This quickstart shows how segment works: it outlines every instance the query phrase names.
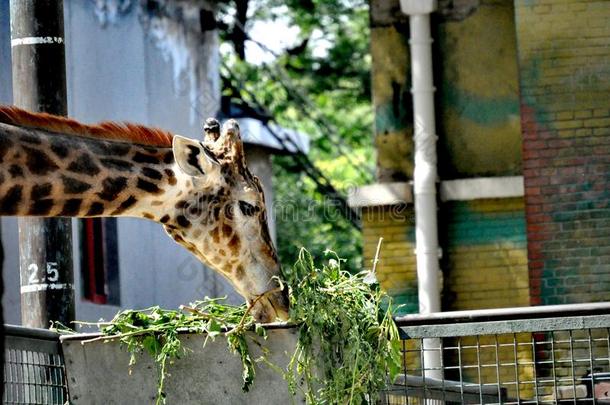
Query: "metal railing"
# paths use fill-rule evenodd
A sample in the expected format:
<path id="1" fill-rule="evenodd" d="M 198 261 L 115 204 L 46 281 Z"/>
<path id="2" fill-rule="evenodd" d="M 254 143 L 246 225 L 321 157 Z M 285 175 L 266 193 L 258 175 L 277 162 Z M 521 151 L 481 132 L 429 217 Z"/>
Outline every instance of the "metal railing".
<path id="1" fill-rule="evenodd" d="M 3 404 L 27 404 L 62 405 L 68 402 L 67 388 L 63 358 L 61 352 L 58 334 L 46 330 L 27 328 L 5 324 L 4 396 Z"/>
<path id="2" fill-rule="evenodd" d="M 383 404 L 438 404 L 442 403 L 493 404 L 610 404 L 610 303 L 600 303 L 474 311 L 465 311 L 433 314 L 425 316 L 409 315 L 396 320 L 402 335 L 403 371 L 383 395 Z"/>
<path id="3" fill-rule="evenodd" d="M 441 313 L 424 316 L 410 315 L 396 320 L 401 332 L 403 361 L 403 371 L 382 395 L 382 404 L 589 404 L 610 405 L 610 303 L 562 306 L 553 306 Z M 68 402 L 68 396 L 64 363 L 57 333 L 7 325 L 5 331 L 5 404 L 63 404 Z"/>

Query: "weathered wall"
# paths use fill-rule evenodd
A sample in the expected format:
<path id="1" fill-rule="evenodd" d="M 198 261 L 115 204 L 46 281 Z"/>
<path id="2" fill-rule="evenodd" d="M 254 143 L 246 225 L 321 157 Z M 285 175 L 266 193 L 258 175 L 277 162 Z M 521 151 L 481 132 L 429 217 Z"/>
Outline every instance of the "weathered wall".
<path id="1" fill-rule="evenodd" d="M 468 16 L 460 15 L 458 20 L 439 19 L 435 37 L 436 53 L 435 63 L 437 95 L 440 175 L 443 179 L 521 174 L 521 143 L 519 113 L 518 82 L 513 0 L 481 0 L 479 6 L 471 9 Z"/>
<path id="2" fill-rule="evenodd" d="M 543 0 L 517 0 L 516 6 L 517 37 L 519 56 L 525 187 L 532 304 L 555 304 L 607 300 L 610 293 L 610 33 L 610 5 L 607 1 Z"/>
<path id="3" fill-rule="evenodd" d="M 443 310 L 460 310 L 525 306 L 529 305 L 529 293 L 525 228 L 524 202 L 522 198 L 453 201 L 443 204 L 441 212 L 444 228 L 441 233 L 444 237 L 444 254 L 443 267 L 445 271 L 444 304 Z"/>
<path id="4" fill-rule="evenodd" d="M 514 10 L 512 0 L 483 0 L 468 2 L 441 2 L 441 10 L 433 16 L 434 56 L 437 116 L 439 141 L 439 173 L 442 180 L 469 177 L 515 175 L 521 172 L 521 145 Z M 480 308 L 527 305 L 527 274 L 525 246 L 525 230 L 522 201 L 496 200 L 465 203 L 449 203 L 441 206 L 440 224 L 449 232 L 445 238 L 441 235 L 445 256 L 442 266 L 446 281 L 444 309 Z M 378 181 L 410 180 L 413 174 L 412 105 L 407 17 L 399 13 L 397 0 L 372 0 L 371 5 L 371 40 L 373 88 L 373 101 L 375 109 L 375 138 L 378 156 Z M 375 207 L 363 211 L 364 255 L 366 264 L 373 258 L 378 237 L 384 237 L 379 275 L 382 285 L 402 303 L 406 303 L 405 311 L 418 311 L 413 212 L 408 221 L 392 219 L 367 218 L 367 214 L 388 212 L 390 208 Z M 519 286 L 518 294 L 498 292 L 509 282 Z M 497 224 L 513 222 L 506 230 Z"/>
<path id="5" fill-rule="evenodd" d="M 385 206 L 383 207 L 372 207 L 363 209 L 362 214 L 363 239 L 364 243 L 363 252 L 365 259 L 364 264 L 366 268 L 372 268 L 372 261 L 375 256 L 379 238 L 383 237 L 382 247 L 380 252 L 379 261 L 376 268 L 378 279 L 383 289 L 391 295 L 396 305 L 404 305 L 398 313 L 402 314 L 418 312 L 418 303 L 416 265 L 415 256 L 414 213 L 412 208 L 396 206 Z"/>
<path id="6" fill-rule="evenodd" d="M 373 104 L 375 111 L 375 146 L 377 150 L 377 180 L 381 182 L 400 181 L 412 178 L 413 168 L 413 142 L 412 105 L 410 89 L 410 57 L 408 39 L 408 25 L 398 9 L 398 1 L 375 0 L 371 1 L 371 30 L 372 82 Z"/>

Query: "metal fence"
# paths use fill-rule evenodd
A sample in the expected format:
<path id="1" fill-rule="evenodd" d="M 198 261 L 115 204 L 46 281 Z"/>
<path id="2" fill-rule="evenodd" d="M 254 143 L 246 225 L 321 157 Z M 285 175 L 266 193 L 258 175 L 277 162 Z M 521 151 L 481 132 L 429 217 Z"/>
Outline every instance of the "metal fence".
<path id="1" fill-rule="evenodd" d="M 432 314 L 428 316 L 413 315 L 396 319 L 402 334 L 403 371 L 383 395 L 383 404 L 459 404 L 610 404 L 610 303 L 595 304 L 570 305 Z"/>
<path id="2" fill-rule="evenodd" d="M 402 339 L 403 371 L 382 395 L 382 404 L 590 404 L 610 405 L 610 303 L 442 313 L 425 316 L 413 315 L 397 319 Z M 11 326 L 5 326 L 5 404 L 66 404 L 68 399 L 65 369 L 57 334 L 47 331 Z"/>
<path id="3" fill-rule="evenodd" d="M 4 404 L 27 404 L 62 405 L 68 402 L 67 389 L 63 359 L 61 353 L 59 339 L 57 334 L 46 330 L 27 328 L 9 325 L 5 325 L 5 351 L 4 374 Z"/>

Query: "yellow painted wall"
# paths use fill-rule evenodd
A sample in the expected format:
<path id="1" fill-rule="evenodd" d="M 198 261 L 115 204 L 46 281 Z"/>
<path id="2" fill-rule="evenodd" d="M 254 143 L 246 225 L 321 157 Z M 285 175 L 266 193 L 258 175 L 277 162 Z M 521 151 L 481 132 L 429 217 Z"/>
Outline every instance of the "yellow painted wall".
<path id="1" fill-rule="evenodd" d="M 395 304 L 404 305 L 400 310 L 400 314 L 417 312 L 418 308 L 417 297 L 417 287 L 416 264 L 414 251 L 415 247 L 414 232 L 414 215 L 411 207 L 373 207 L 363 209 L 362 215 L 363 237 L 364 244 L 363 251 L 365 262 L 365 267 L 370 268 L 374 259 L 379 237 L 383 238 L 382 246 L 380 252 L 379 261 L 376 268 L 377 276 L 382 288 L 393 297 Z"/>

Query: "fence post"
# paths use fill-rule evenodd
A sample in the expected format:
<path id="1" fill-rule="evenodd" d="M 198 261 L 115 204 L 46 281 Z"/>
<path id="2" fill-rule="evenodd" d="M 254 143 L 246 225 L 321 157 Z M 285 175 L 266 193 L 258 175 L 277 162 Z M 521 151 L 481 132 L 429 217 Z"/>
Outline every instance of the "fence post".
<path id="1" fill-rule="evenodd" d="M 13 92 L 14 105 L 33 111 L 41 111 L 66 116 L 67 109 L 63 9 L 63 0 L 10 0 L 10 7 Z M 57 321 L 67 324 L 74 320 L 74 303 L 72 249 L 72 233 L 71 220 L 62 218 L 19 218 L 21 306 L 22 324 L 31 327 L 48 328 L 51 321 Z"/>

